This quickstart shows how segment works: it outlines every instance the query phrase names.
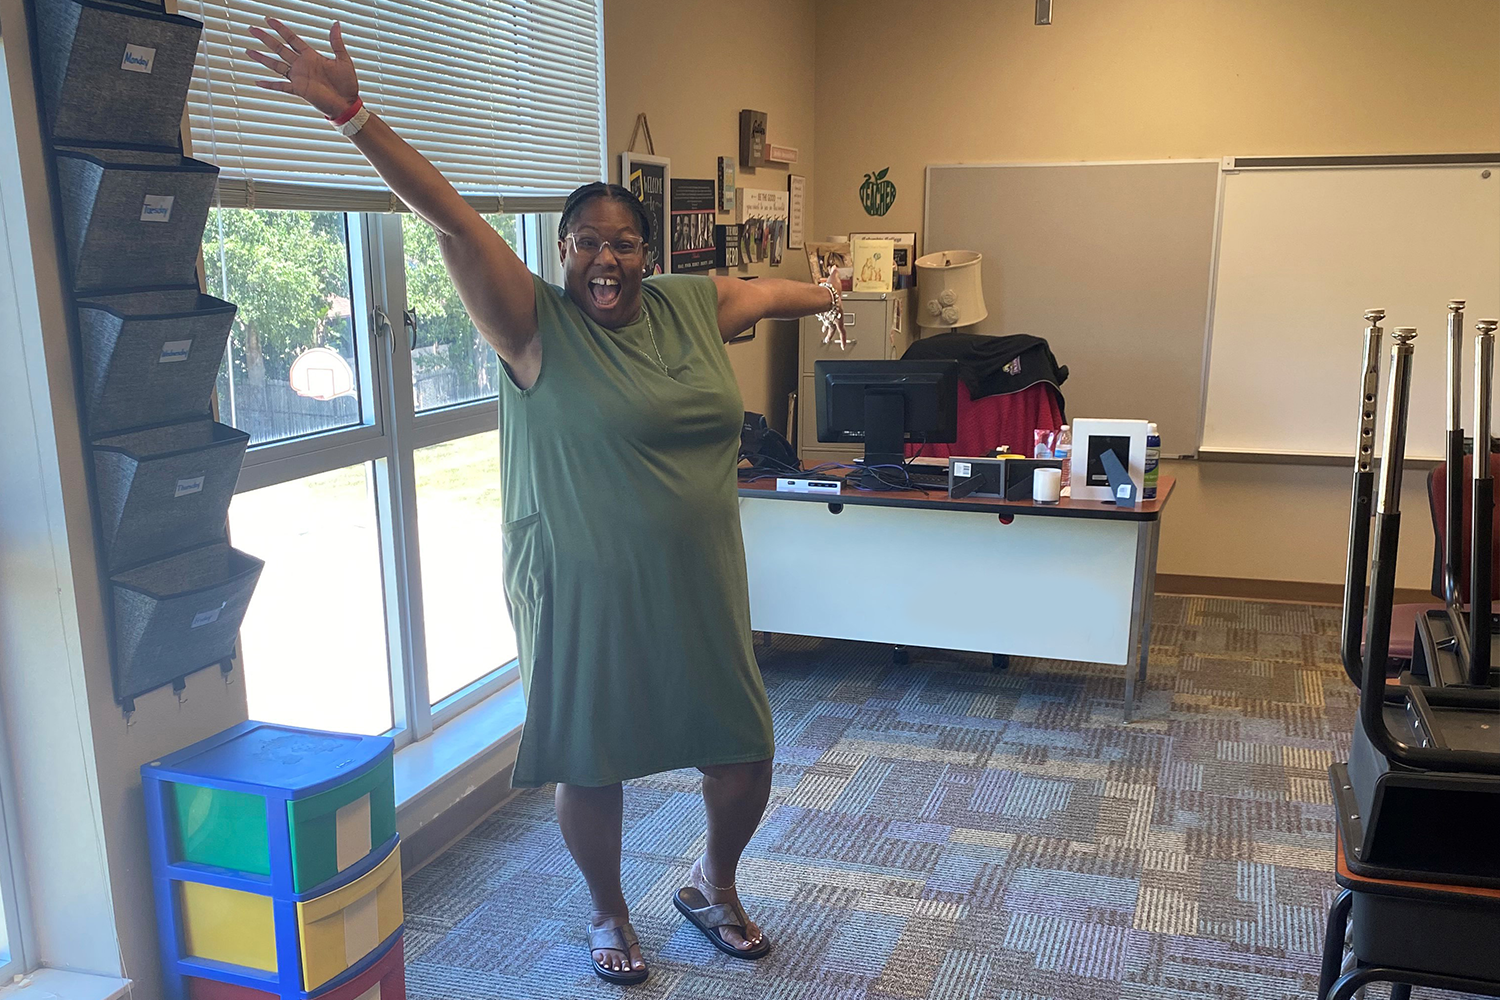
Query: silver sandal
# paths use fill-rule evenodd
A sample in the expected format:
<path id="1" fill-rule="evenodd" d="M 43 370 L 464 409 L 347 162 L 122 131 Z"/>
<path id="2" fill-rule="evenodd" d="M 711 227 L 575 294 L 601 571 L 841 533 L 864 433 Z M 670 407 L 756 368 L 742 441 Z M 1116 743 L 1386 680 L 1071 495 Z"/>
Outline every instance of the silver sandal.
<path id="1" fill-rule="evenodd" d="M 595 974 L 601 979 L 619 985 L 635 985 L 643 982 L 649 977 L 649 968 L 620 972 L 604 967 L 592 954 L 598 950 L 619 951 L 629 962 L 631 947 L 638 946 L 639 940 L 629 921 L 618 927 L 595 927 L 591 922 L 586 925 L 586 936 L 589 946 L 590 963 Z"/>

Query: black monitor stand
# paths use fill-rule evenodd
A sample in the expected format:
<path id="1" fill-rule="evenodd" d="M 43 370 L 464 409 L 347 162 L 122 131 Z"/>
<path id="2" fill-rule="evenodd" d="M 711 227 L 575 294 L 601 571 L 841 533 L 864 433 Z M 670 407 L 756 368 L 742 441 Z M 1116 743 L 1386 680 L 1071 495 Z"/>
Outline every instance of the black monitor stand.
<path id="1" fill-rule="evenodd" d="M 866 390 L 864 397 L 865 415 L 865 468 L 884 465 L 902 465 L 905 461 L 904 439 L 905 435 L 905 398 L 902 392 L 870 388 Z"/>

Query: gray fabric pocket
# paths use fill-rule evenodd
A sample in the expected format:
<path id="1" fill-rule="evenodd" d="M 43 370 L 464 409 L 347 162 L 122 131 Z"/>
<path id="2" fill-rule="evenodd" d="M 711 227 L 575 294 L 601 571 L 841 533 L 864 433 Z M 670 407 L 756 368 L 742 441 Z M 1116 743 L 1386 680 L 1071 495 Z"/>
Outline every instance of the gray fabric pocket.
<path id="1" fill-rule="evenodd" d="M 47 128 L 57 142 L 125 143 L 178 149 L 182 114 L 196 59 L 202 23 L 190 18 L 163 12 L 161 5 L 125 0 L 39 0 L 36 5 L 39 55 Z"/>
<path id="2" fill-rule="evenodd" d="M 85 403 L 90 437 L 97 437 L 128 429 L 209 417 L 214 386 L 237 307 L 201 292 L 194 286 L 92 297 L 78 304 L 84 371 Z"/>
<path id="3" fill-rule="evenodd" d="M 125 701 L 232 656 L 239 629 L 264 563 L 260 560 L 230 547 L 227 543 L 212 543 L 112 577 L 116 651 L 115 670 L 116 700 Z"/>
<path id="4" fill-rule="evenodd" d="M 59 147 L 56 151 L 64 233 L 74 291 L 183 285 L 192 281 L 218 173 L 216 166 L 176 154 L 110 147 Z"/>
<path id="5" fill-rule="evenodd" d="M 94 441 L 93 452 L 100 524 L 108 568 L 114 571 L 191 547 L 225 539 L 227 514 L 250 435 L 209 419 L 153 428 Z"/>

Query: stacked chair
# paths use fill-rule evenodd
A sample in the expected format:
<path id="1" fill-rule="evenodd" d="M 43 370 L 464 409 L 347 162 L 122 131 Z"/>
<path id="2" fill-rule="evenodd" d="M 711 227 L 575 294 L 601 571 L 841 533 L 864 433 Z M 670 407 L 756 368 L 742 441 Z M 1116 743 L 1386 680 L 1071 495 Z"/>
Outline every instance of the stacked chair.
<path id="1" fill-rule="evenodd" d="M 114 694 L 128 715 L 137 696 L 170 683 L 180 694 L 188 674 L 215 664 L 229 672 L 239 628 L 263 564 L 227 544 L 226 516 L 250 436 L 212 419 L 212 396 L 236 307 L 201 292 L 196 269 L 218 168 L 182 155 L 181 120 L 203 25 L 147 0 L 37 0 L 35 6 L 44 119 L 54 158 L 66 264 L 80 341 L 82 410 L 91 447 L 98 536 L 111 595 Z"/>
<path id="2" fill-rule="evenodd" d="M 405 994 L 400 846 L 396 831 L 391 739 L 335 734 L 247 722 L 142 768 L 166 1000 L 401 1000 Z"/>
<path id="3" fill-rule="evenodd" d="M 1500 772 L 1500 693 L 1492 666 L 1491 536 L 1494 498 L 1488 447 L 1477 447 L 1471 477 L 1464 475 L 1464 433 L 1460 423 L 1462 302 L 1450 305 L 1446 475 L 1447 523 L 1443 573 L 1446 607 L 1421 613 L 1415 623 L 1413 668 L 1387 678 L 1400 516 L 1399 510 L 1415 329 L 1397 328 L 1394 338 L 1376 507 L 1372 517 L 1382 311 L 1368 311 L 1342 641 L 1345 668 L 1360 686 L 1360 705 L 1348 762 L 1329 769 L 1337 819 L 1336 878 L 1343 890 L 1331 908 L 1323 957 L 1319 1000 L 1346 1000 L 1370 982 L 1392 983 L 1392 1000 L 1405 1000 L 1414 985 L 1500 997 Z M 1481 320 L 1476 326 L 1475 441 L 1490 442 L 1495 320 Z M 1459 517 L 1465 480 L 1473 493 L 1470 605 L 1461 603 Z M 1360 633 L 1368 618 L 1361 659 Z"/>

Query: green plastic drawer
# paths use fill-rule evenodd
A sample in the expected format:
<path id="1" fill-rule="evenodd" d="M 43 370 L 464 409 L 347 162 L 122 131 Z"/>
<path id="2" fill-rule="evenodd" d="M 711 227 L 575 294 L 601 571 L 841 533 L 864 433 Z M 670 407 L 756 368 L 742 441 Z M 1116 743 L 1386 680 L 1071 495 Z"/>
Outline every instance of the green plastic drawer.
<path id="1" fill-rule="evenodd" d="M 396 834 L 393 762 L 390 755 L 358 778 L 317 795 L 287 802 L 295 892 L 304 892 L 327 881 L 363 859 Z"/>
<path id="2" fill-rule="evenodd" d="M 176 827 L 173 848 L 173 860 L 212 866 L 258 876 L 271 875 L 266 800 L 258 795 L 179 783 L 164 783 Z"/>
<path id="3" fill-rule="evenodd" d="M 308 892 L 358 863 L 396 834 L 392 757 L 388 755 L 379 764 L 352 780 L 316 795 L 287 801 L 293 892 Z M 176 828 L 173 846 L 173 860 L 216 867 L 255 876 L 271 877 L 267 808 L 264 796 L 182 783 L 165 783 Z"/>

